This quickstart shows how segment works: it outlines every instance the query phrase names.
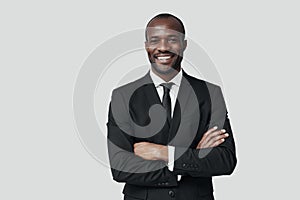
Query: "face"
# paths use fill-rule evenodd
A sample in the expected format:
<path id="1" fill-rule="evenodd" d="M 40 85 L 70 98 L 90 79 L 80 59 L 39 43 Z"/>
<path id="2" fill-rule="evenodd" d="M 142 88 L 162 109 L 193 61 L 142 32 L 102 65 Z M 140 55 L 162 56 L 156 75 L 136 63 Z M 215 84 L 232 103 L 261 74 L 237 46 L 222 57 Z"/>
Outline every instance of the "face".
<path id="1" fill-rule="evenodd" d="M 147 39 L 145 43 L 145 47 L 148 54 L 149 60 L 154 71 L 160 74 L 167 74 L 171 73 L 175 70 L 179 71 L 181 67 L 182 56 L 187 44 L 186 40 L 184 40 L 184 36 L 181 32 L 181 26 L 179 22 L 175 19 L 171 18 L 164 18 L 162 19 L 156 19 L 152 21 L 149 25 L 147 29 Z"/>

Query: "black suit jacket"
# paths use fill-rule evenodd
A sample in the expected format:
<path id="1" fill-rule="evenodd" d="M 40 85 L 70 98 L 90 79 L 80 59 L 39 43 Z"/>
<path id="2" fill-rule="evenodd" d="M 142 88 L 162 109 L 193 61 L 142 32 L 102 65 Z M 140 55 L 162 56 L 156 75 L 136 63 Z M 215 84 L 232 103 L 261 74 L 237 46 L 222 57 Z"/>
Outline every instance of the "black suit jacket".
<path id="1" fill-rule="evenodd" d="M 230 175 L 233 171 L 237 163 L 233 134 L 231 129 L 223 96 L 220 87 L 202 80 L 197 79 L 187 74 L 183 70 L 183 76 L 174 110 L 172 121 L 169 123 L 164 120 L 164 115 L 160 113 L 161 109 L 161 103 L 155 87 L 148 72 L 145 76 L 133 82 L 115 89 L 112 94 L 107 125 L 108 129 L 108 150 L 113 179 L 118 182 L 126 182 L 123 192 L 125 195 L 125 199 L 189 199 L 213 199 L 213 193 L 212 176 L 225 175 Z M 159 144 L 175 146 L 175 155 L 174 170 L 170 171 L 164 161 L 158 160 L 155 161 L 145 160 L 137 156 L 133 152 L 133 144 L 141 141 L 145 141 Z M 229 135 L 225 142 L 216 147 L 208 149 L 195 149 L 198 143 L 206 131 L 216 125 L 220 128 L 224 128 Z M 181 181 L 177 181 L 177 175 L 182 175 Z"/>

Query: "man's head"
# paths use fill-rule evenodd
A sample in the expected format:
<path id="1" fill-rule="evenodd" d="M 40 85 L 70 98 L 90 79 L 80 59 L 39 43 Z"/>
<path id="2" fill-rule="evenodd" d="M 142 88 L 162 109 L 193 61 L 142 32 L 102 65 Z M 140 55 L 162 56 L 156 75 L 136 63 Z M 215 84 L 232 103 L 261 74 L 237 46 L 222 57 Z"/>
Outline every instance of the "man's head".
<path id="1" fill-rule="evenodd" d="M 146 27 L 145 36 L 146 36 L 145 47 L 148 54 L 149 60 L 151 63 L 153 70 L 159 74 L 164 75 L 174 73 L 174 69 L 175 70 L 179 71 L 181 67 L 182 58 L 184 50 L 186 49 L 187 43 L 185 39 L 185 31 L 184 26 L 181 20 L 174 16 L 170 14 L 159 14 L 151 19 L 148 23 Z"/>

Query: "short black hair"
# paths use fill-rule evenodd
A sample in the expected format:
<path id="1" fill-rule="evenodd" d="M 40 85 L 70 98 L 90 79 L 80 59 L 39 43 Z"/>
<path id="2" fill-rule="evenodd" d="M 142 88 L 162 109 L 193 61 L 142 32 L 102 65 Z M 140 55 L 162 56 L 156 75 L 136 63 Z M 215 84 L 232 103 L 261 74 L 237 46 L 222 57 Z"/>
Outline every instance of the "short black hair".
<path id="1" fill-rule="evenodd" d="M 155 16 L 147 23 L 145 31 L 145 37 L 147 42 L 147 29 L 149 25 L 153 20 L 158 19 L 169 18 L 173 18 L 179 22 L 181 26 L 181 30 L 180 31 L 183 35 L 185 38 L 185 30 L 183 22 L 177 17 L 171 14 L 167 13 L 163 13 L 159 14 Z"/>

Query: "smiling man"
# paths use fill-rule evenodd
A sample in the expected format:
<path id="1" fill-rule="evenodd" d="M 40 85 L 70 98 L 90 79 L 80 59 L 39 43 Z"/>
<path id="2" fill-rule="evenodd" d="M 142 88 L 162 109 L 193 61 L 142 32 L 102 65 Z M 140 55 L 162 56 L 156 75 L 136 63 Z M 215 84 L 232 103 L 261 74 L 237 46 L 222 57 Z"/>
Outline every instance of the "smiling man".
<path id="1" fill-rule="evenodd" d="M 167 82 L 172 78 L 179 72 L 181 68 L 181 64 L 183 53 L 187 46 L 187 42 L 184 38 L 185 31 L 182 23 L 177 18 L 173 17 L 162 17 L 167 15 L 160 15 L 148 22 L 146 33 L 146 40 L 145 45 L 152 68 L 152 71 L 158 76 L 162 78 Z"/>
<path id="2" fill-rule="evenodd" d="M 222 175 L 228 175 L 232 173 L 237 163 L 233 135 L 228 117 L 224 99 L 220 87 L 211 83 L 192 77 L 183 71 L 181 64 L 187 44 L 184 26 L 180 19 L 170 14 L 159 14 L 151 19 L 147 25 L 145 33 L 146 38 L 145 46 L 151 66 L 149 72 L 142 78 L 118 88 L 113 91 L 108 120 L 108 149 L 113 179 L 117 181 L 126 183 L 123 192 L 126 200 L 142 199 L 157 200 L 166 199 L 188 200 L 193 199 L 214 199 L 212 177 Z"/>

